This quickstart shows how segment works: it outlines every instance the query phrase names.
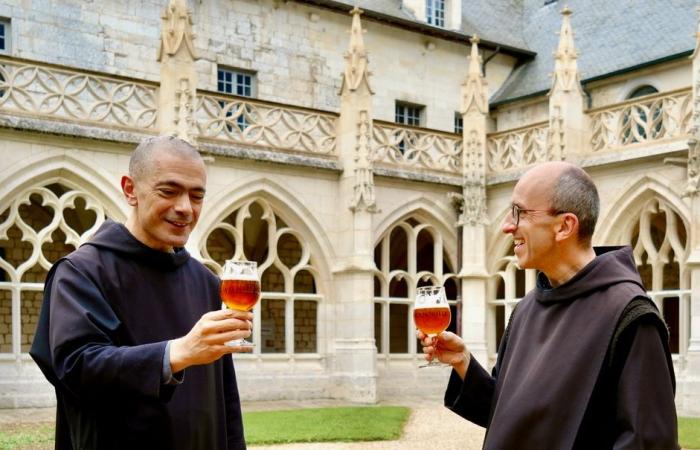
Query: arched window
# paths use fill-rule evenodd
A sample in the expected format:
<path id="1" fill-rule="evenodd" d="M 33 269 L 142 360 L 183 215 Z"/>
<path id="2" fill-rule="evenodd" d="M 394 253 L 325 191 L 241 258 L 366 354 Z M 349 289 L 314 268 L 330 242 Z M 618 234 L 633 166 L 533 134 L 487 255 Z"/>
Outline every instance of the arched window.
<path id="1" fill-rule="evenodd" d="M 205 264 L 219 275 L 226 259 L 257 261 L 261 282 L 261 300 L 254 310 L 256 324 L 253 328 L 254 353 L 319 353 L 318 304 L 323 298 L 318 292 L 316 280 L 318 275 L 313 265 L 309 247 L 300 234 L 288 226 L 274 211 L 268 202 L 262 199 L 254 199 L 237 208 L 216 225 L 205 237 L 200 250 Z"/>
<path id="2" fill-rule="evenodd" d="M 414 218 L 409 218 L 396 224 L 384 233 L 374 251 L 376 268 L 374 295 L 374 328 L 375 342 L 378 354 L 415 354 L 418 350 L 413 319 L 413 305 L 416 289 L 421 286 L 444 285 L 453 317 L 447 330 L 455 332 L 459 331 L 457 302 L 458 292 L 458 284 L 449 259 L 443 247 L 442 237 L 433 226 L 420 222 Z"/>
<path id="3" fill-rule="evenodd" d="M 662 138 L 664 133 L 663 118 L 663 99 L 653 98 L 646 101 L 642 101 L 636 102 L 628 106 L 621 116 L 622 124 L 622 134 L 623 144 L 630 144 L 649 140 Z M 644 85 L 634 89 L 627 99 L 634 99 L 644 97 L 658 93 L 657 89 L 650 85 Z"/>
<path id="4" fill-rule="evenodd" d="M 490 279 L 488 287 L 487 330 L 487 345 L 490 364 L 495 364 L 497 353 L 500 343 L 514 307 L 535 285 L 536 270 L 532 269 L 523 270 L 518 267 L 516 258 L 511 247 L 509 254 L 501 258 L 496 264 L 496 268 Z"/>
<path id="5" fill-rule="evenodd" d="M 9 206 L 0 211 L 0 353 L 11 353 L 15 355 L 28 352 L 33 341 L 42 300 L 42 293 L 47 272 L 57 260 L 71 252 L 91 236 L 105 220 L 104 209 L 94 197 L 87 193 L 59 183 L 53 183 L 26 189 L 9 202 Z"/>
<path id="6" fill-rule="evenodd" d="M 690 328 L 690 279 L 684 263 L 688 250 L 688 241 L 686 227 L 682 219 L 667 202 L 659 198 L 653 198 L 646 202 L 642 208 L 638 219 L 628 233 L 627 242 L 633 247 L 635 260 L 645 287 L 661 312 L 669 328 L 671 351 L 684 356 L 687 350 Z"/>

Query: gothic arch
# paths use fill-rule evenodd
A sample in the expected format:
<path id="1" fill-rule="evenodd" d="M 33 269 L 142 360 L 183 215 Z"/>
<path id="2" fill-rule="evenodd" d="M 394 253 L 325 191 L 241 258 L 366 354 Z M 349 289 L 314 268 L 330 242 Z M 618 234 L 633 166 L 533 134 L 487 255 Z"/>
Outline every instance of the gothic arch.
<path id="1" fill-rule="evenodd" d="M 453 213 L 451 214 L 434 201 L 423 196 L 419 196 L 397 207 L 386 215 L 382 221 L 375 225 L 374 232 L 374 244 L 376 246 L 381 241 L 388 230 L 393 228 L 394 225 L 411 216 L 415 217 L 422 222 L 430 225 L 435 228 L 435 231 L 443 237 L 444 248 L 449 256 L 452 263 L 456 264 L 457 258 L 457 231 L 455 226 L 456 218 Z"/>
<path id="2" fill-rule="evenodd" d="M 39 183 L 48 184 L 56 182 L 60 182 L 74 189 L 84 190 L 96 198 L 114 220 L 121 221 L 125 220 L 129 213 L 129 208 L 125 201 L 114 201 L 123 197 L 117 183 L 110 181 L 110 175 L 101 169 L 89 165 L 80 159 L 77 152 L 67 152 L 51 156 L 38 155 L 28 158 L 0 172 L 0 179 L 5 180 L 0 189 L 0 212 L 4 211 L 16 196 L 24 190 Z"/>
<path id="3" fill-rule="evenodd" d="M 330 262 L 334 257 L 334 250 L 328 236 L 327 232 L 313 214 L 297 197 L 277 183 L 267 178 L 258 178 L 253 181 L 247 179 L 230 185 L 206 200 L 205 212 L 200 219 L 200 225 L 197 230 L 197 234 L 191 238 L 192 242 L 201 243 L 204 238 L 209 235 L 221 220 L 247 202 L 258 198 L 267 201 L 277 214 L 308 243 L 311 249 L 316 268 L 319 272 L 320 280 L 325 285 L 330 279 Z M 199 248 L 191 250 L 200 257 Z"/>
<path id="4" fill-rule="evenodd" d="M 652 174 L 642 176 L 630 182 L 607 208 L 601 212 L 593 241 L 597 244 L 616 244 L 620 243 L 626 230 L 637 220 L 637 216 L 630 213 L 639 211 L 645 202 L 655 196 L 661 198 L 676 211 L 684 223 L 685 228 L 689 231 L 690 210 L 677 193 L 668 187 L 668 181 L 659 176 Z"/>

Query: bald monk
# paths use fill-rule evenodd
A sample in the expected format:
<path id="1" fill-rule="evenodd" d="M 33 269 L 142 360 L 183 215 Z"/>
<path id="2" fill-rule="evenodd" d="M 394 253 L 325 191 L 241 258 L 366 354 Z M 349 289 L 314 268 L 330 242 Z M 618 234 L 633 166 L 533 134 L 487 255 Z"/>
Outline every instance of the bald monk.
<path id="1" fill-rule="evenodd" d="M 220 450 L 245 449 L 239 397 L 231 353 L 241 350 L 224 345 L 226 341 L 250 336 L 251 313 L 221 309 L 218 279 L 183 248 L 198 220 L 205 194 L 206 170 L 200 154 L 188 142 L 167 136 L 146 139 L 136 148 L 130 160 L 129 171 L 121 180 L 123 193 L 132 210 L 125 224 L 107 220 L 88 242 L 53 266 L 46 280 L 43 303 L 36 335 L 30 354 L 55 388 L 57 399 L 56 449 L 193 449 Z"/>
<path id="2" fill-rule="evenodd" d="M 427 360 L 437 359 L 454 367 L 445 396 L 445 406 L 461 416 L 487 429 L 483 448 L 488 450 L 653 449 L 677 449 L 677 422 L 674 402 L 675 380 L 668 342 L 668 331 L 655 306 L 647 296 L 629 247 L 615 248 L 593 248 L 591 242 L 599 211 L 599 197 L 593 181 L 582 169 L 566 162 L 548 162 L 535 167 L 524 174 L 514 188 L 510 212 L 502 222 L 502 233 L 511 234 L 519 267 L 537 269 L 537 286 L 521 300 L 515 309 L 500 345 L 496 364 L 490 375 L 470 354 L 463 341 L 453 333 L 445 332 L 433 340 L 418 332 Z"/>

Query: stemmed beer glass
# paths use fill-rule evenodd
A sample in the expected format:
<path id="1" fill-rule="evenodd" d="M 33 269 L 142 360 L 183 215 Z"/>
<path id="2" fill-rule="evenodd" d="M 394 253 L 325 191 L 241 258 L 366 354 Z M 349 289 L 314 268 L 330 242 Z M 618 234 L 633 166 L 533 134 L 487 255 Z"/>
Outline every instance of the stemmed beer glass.
<path id="1" fill-rule="evenodd" d="M 445 290 L 443 286 L 425 286 L 417 288 L 414 307 L 414 320 L 416 327 L 428 336 L 435 342 L 438 335 L 446 330 L 451 320 L 451 311 L 445 294 Z M 443 364 L 433 358 L 430 362 L 419 366 L 419 368 L 434 366 L 442 366 Z"/>
<path id="2" fill-rule="evenodd" d="M 260 280 L 257 269 L 257 263 L 253 261 L 241 261 L 227 260 L 224 265 L 221 284 L 220 293 L 223 302 L 230 309 L 242 311 L 250 311 L 258 301 L 260 297 Z M 244 339 L 226 341 L 226 345 L 234 347 L 253 347 L 254 344 Z"/>

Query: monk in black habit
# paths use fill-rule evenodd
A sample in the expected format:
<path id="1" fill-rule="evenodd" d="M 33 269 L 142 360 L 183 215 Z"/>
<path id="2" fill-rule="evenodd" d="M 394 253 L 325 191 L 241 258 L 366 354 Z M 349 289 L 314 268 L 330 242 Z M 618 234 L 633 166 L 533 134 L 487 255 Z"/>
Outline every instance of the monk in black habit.
<path id="1" fill-rule="evenodd" d="M 198 219 L 205 193 L 206 171 L 201 156 L 191 145 L 179 139 L 165 136 L 146 140 L 138 146 L 131 158 L 128 176 L 122 177 L 121 186 L 132 213 L 124 225 L 107 220 L 91 240 L 53 266 L 46 280 L 43 305 L 35 339 L 30 354 L 55 388 L 57 399 L 56 449 L 188 449 L 245 449 L 239 397 L 231 353 L 241 350 L 223 344 L 228 341 L 249 336 L 253 314 L 221 309 L 218 279 L 183 248 Z"/>
<path id="2" fill-rule="evenodd" d="M 528 449 L 546 450 L 593 449 L 677 449 L 677 423 L 674 400 L 675 382 L 666 326 L 653 303 L 647 298 L 630 248 L 592 248 L 591 240 L 599 212 L 599 197 L 592 179 L 580 168 L 565 162 L 548 162 L 526 172 L 513 189 L 511 211 L 502 224 L 502 232 L 512 235 L 519 267 L 538 269 L 537 285 L 516 306 L 499 348 L 497 362 L 490 375 L 468 352 L 463 341 L 453 333 L 444 332 L 433 341 L 418 331 L 427 360 L 435 358 L 454 367 L 444 399 L 446 407 L 470 421 L 487 428 L 483 449 L 493 450 Z"/>

